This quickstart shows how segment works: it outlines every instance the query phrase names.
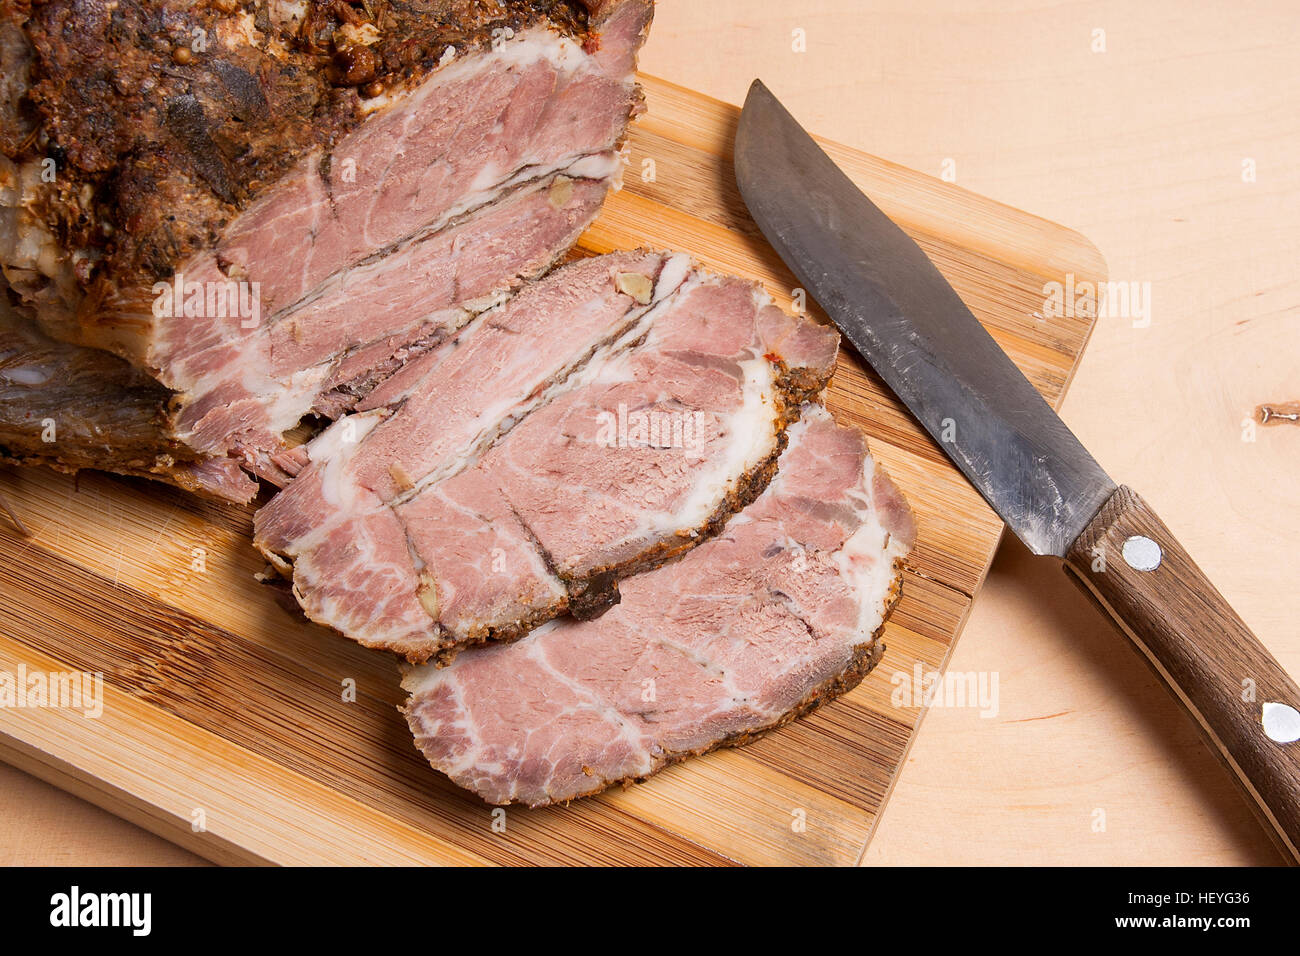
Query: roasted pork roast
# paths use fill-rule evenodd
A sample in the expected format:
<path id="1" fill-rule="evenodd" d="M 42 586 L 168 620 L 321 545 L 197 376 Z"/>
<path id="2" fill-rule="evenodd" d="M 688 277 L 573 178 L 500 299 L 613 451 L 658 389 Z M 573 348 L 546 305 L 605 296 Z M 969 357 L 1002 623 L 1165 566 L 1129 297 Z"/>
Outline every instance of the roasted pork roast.
<path id="1" fill-rule="evenodd" d="M 392 370 L 442 341 L 476 314 L 559 260 L 594 216 L 621 169 L 619 147 L 642 100 L 632 74 L 652 12 L 651 0 L 503 0 L 411 0 L 360 4 L 306 0 L 212 3 L 175 0 L 51 0 L 40 4 L 0 1 L 0 116 L 0 266 L 13 299 L 54 339 L 113 351 L 173 391 L 163 435 L 210 459 L 233 457 L 254 474 L 283 484 L 284 434 L 307 415 L 337 416 Z"/>

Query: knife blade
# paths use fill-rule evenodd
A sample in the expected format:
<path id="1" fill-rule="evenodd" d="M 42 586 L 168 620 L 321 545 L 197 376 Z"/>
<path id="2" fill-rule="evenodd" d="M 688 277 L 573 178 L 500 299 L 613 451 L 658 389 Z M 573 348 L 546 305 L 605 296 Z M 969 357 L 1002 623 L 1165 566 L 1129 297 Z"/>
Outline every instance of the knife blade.
<path id="1" fill-rule="evenodd" d="M 1067 570 L 1130 639 L 1194 719 L 1243 787 L 1285 854 L 1300 863 L 1300 689 L 1244 624 L 1146 503 L 1128 487 L 1118 487 L 970 311 L 920 247 L 851 181 L 760 81 L 750 88 L 735 137 L 734 166 L 739 190 L 755 222 L 804 287 L 1010 528 L 1036 554 L 1062 557 Z"/>
<path id="2" fill-rule="evenodd" d="M 922 250 L 848 179 L 760 81 L 755 83 L 747 99 L 736 140 L 735 170 L 742 197 L 765 236 L 858 352 L 869 362 L 1009 526 L 1034 553 L 1062 556 L 1117 487 L 969 310 Z"/>

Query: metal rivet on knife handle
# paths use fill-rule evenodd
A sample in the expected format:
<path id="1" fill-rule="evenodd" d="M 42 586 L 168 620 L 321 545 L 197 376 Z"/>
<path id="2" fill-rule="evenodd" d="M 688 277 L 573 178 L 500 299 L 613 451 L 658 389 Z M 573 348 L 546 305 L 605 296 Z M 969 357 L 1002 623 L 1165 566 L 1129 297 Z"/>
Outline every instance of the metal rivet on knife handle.
<path id="1" fill-rule="evenodd" d="M 1266 735 L 1275 742 L 1285 744 L 1300 740 L 1300 712 L 1288 705 L 1276 702 L 1265 702 L 1262 708 L 1262 722 Z"/>
<path id="2" fill-rule="evenodd" d="M 1128 565 L 1136 570 L 1147 572 L 1156 570 L 1159 566 L 1163 555 L 1159 546 L 1155 541 L 1142 535 L 1133 535 L 1126 539 L 1123 545 L 1122 554 L 1125 561 Z"/>

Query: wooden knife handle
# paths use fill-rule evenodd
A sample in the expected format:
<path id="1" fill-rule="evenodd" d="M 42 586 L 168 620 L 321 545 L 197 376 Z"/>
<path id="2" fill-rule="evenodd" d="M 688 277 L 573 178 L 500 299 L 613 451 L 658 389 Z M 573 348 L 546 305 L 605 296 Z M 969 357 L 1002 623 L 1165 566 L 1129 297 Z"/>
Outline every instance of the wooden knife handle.
<path id="1" fill-rule="evenodd" d="M 1131 489 L 1120 486 L 1076 541 L 1065 558 L 1067 568 L 1128 636 L 1194 718 L 1242 785 L 1291 862 L 1300 863 L 1300 738 L 1300 688 L 1256 638 L 1175 539 L 1153 510 Z"/>

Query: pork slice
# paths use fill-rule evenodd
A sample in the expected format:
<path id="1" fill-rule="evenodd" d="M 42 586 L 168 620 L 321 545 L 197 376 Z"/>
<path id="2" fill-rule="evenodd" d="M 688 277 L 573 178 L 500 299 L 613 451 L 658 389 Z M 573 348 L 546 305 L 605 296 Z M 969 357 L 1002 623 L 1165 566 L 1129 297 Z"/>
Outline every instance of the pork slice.
<path id="1" fill-rule="evenodd" d="M 533 626 L 554 616 L 568 606 L 568 591 L 535 543 L 530 530 L 497 485 L 480 469 L 472 469 L 433 485 L 395 513 L 422 567 L 420 597 L 430 619 L 447 632 L 473 640 Z"/>
<path id="2" fill-rule="evenodd" d="M 199 383 L 182 406 L 175 425 L 180 436 L 194 447 L 214 456 L 238 447 L 255 472 L 283 484 L 269 462 L 282 446 L 280 436 L 311 411 L 340 414 L 390 371 L 449 337 L 477 313 L 546 270 L 572 245 L 602 205 L 608 183 L 555 177 L 513 193 L 452 227 L 410 243 L 388 255 L 357 265 L 333 277 L 308 301 L 292 309 L 261 332 L 215 346 L 178 363 L 174 368 Z"/>
<path id="3" fill-rule="evenodd" d="M 397 650 L 410 660 L 447 659 L 466 643 L 511 638 L 562 613 L 595 615 L 617 601 L 617 580 L 656 565 L 699 544 L 763 489 L 773 472 L 787 426 L 830 377 L 839 338 L 833 330 L 782 314 L 753 283 L 702 273 L 680 254 L 633 252 L 582 260 L 559 270 L 473 323 L 461 335 L 408 364 L 308 448 L 308 463 L 296 480 L 257 514 L 255 543 L 292 581 L 307 615 L 368 646 Z M 336 529 L 370 508 L 392 511 L 376 523 L 403 536 L 412 575 L 400 600 L 410 614 L 400 631 L 368 621 L 368 599 L 348 586 L 354 575 L 338 572 Z M 314 572 L 328 563 L 336 577 Z"/>
<path id="4" fill-rule="evenodd" d="M 858 430 L 835 424 L 823 409 L 810 406 L 791 429 L 778 474 L 759 498 L 729 522 L 724 532 L 672 563 L 623 582 L 621 603 L 594 621 L 555 620 L 515 642 L 467 650 L 443 668 L 428 664 L 409 669 L 402 684 L 410 695 L 403 709 L 419 748 L 435 768 L 491 803 L 552 804 L 601 791 L 614 783 L 642 780 L 673 762 L 723 746 L 742 745 L 856 686 L 880 658 L 882 625 L 899 593 L 901 562 L 914 540 L 913 517 L 896 488 L 873 462 Z"/>
<path id="5" fill-rule="evenodd" d="M 692 547 L 701 536 L 712 533 L 765 485 L 781 446 L 783 427 L 804 401 L 821 392 L 834 365 L 838 336 L 826 328 L 786 316 L 749 282 L 731 277 L 696 276 L 656 318 L 644 344 L 605 364 L 589 382 L 551 402 L 523 422 L 483 461 L 564 579 L 582 582 L 614 569 L 621 576 Z M 793 326 L 805 331 L 807 342 L 789 332 Z"/>
<path id="6" fill-rule="evenodd" d="M 419 482 L 456 473 L 503 430 L 538 404 L 547 385 L 562 380 L 596 352 L 628 332 L 649 308 L 615 288 L 614 275 L 637 270 L 654 276 L 663 270 L 664 257 L 656 254 L 623 253 L 575 262 L 528 286 L 497 309 L 481 316 L 458 336 L 423 354 L 381 383 L 359 405 L 360 414 L 343 418 L 308 448 L 308 466 L 295 481 L 257 514 L 258 545 L 284 553 L 304 544 L 298 528 L 305 516 L 307 528 L 328 517 L 320 502 L 322 486 L 333 500 L 340 500 L 343 489 L 368 491 L 386 505 Z"/>
<path id="7" fill-rule="evenodd" d="M 0 138 L 0 269 L 25 308 L 53 338 L 115 351 L 176 392 L 165 433 L 208 457 L 234 454 L 254 473 L 282 482 L 283 433 L 308 412 L 336 416 L 405 361 L 436 344 L 502 293 L 549 268 L 569 248 L 620 175 L 619 147 L 642 99 L 634 81 L 635 57 L 652 17 L 652 0 L 447 1 L 358 6 L 274 1 L 253 7 L 156 0 L 96 4 L 53 0 L 0 6 L 0 54 L 13 71 L 0 92 L 0 109 L 23 124 Z"/>

